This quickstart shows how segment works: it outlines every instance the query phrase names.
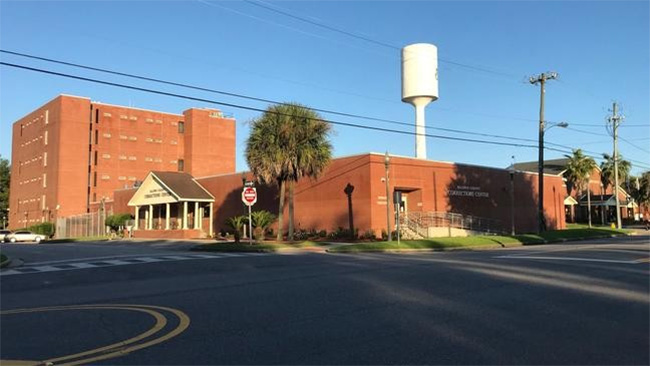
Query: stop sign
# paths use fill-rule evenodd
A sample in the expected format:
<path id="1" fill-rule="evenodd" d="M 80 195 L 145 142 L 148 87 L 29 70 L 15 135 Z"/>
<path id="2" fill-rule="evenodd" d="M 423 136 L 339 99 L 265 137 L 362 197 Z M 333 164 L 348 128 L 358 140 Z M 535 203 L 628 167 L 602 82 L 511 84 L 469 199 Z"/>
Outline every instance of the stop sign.
<path id="1" fill-rule="evenodd" d="M 245 187 L 242 192 L 242 201 L 245 205 L 250 206 L 254 205 L 256 203 L 257 199 L 257 195 L 256 188 L 252 187 Z"/>

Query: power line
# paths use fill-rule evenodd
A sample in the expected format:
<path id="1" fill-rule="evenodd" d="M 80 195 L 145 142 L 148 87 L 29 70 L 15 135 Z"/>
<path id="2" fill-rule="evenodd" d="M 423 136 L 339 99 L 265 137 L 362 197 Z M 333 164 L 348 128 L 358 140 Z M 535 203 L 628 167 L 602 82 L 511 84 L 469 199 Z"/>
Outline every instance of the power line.
<path id="1" fill-rule="evenodd" d="M 623 141 L 630 145 L 631 146 L 637 148 L 637 149 L 646 153 L 650 154 L 650 151 L 647 150 L 640 147 L 626 139 L 623 138 L 619 136 L 618 138 Z"/>
<path id="2" fill-rule="evenodd" d="M 145 81 L 153 82 L 207 92 L 239 98 L 280 105 L 285 103 L 274 100 L 220 90 L 155 78 L 102 68 L 44 57 L 8 50 L 0 49 L 0 52 L 17 56 L 68 66 L 99 72 L 132 78 Z M 310 108 L 316 111 L 323 113 L 355 118 L 375 121 L 403 126 L 413 127 L 413 124 L 400 121 L 337 111 L 319 108 Z M 530 139 L 466 131 L 462 130 L 430 126 L 424 128 L 431 130 L 437 130 L 462 134 L 530 142 L 536 142 L 536 140 Z M 564 145 L 554 144 L 561 147 L 570 148 Z"/>
<path id="3" fill-rule="evenodd" d="M 242 0 L 251 5 L 297 20 L 334 32 L 358 39 L 376 45 L 393 50 L 402 50 L 399 46 L 363 35 L 338 28 L 329 25 L 322 22 L 319 22 L 312 20 L 266 5 L 260 2 L 248 0 Z M 513 78 L 519 79 L 519 77 L 515 75 L 489 69 L 485 67 L 472 65 L 459 62 L 443 58 L 439 58 L 440 62 L 461 67 L 472 70 Z"/>
<path id="4" fill-rule="evenodd" d="M 240 109 L 264 113 L 269 112 L 278 115 L 291 116 L 289 115 L 253 107 L 196 97 L 175 93 L 112 82 L 98 79 L 88 78 L 76 75 L 68 74 L 16 64 L 0 61 L 0 65 L 36 72 L 73 79 L 116 87 L 183 99 L 207 103 Z M 492 145 L 517 147 L 520 148 L 538 148 L 538 145 L 531 145 L 493 141 L 463 138 L 441 135 L 425 134 L 426 137 L 457 141 L 477 143 Z M 325 120 L 329 123 L 340 126 L 358 128 L 368 130 L 414 136 L 415 132 L 384 128 L 331 120 Z M 570 151 L 549 147 L 545 147 L 546 150 L 568 154 Z M 642 165 L 638 165 L 646 168 L 650 167 Z M 597 155 L 592 157 L 600 159 Z M 633 159 L 628 161 L 635 162 Z M 595 154 L 599 153 L 589 152 Z"/>
<path id="5" fill-rule="evenodd" d="M 207 103 L 264 113 L 268 112 L 271 113 L 291 117 L 291 115 L 275 112 L 253 107 L 196 97 L 130 85 L 117 83 L 98 79 L 88 78 L 76 75 L 68 74 L 26 66 L 4 62 L 0 62 L 0 65 L 63 77 L 117 87 L 145 92 Z M 456 141 L 470 142 L 503 146 L 522 147 L 537 148 L 537 146 L 502 142 L 463 138 L 441 135 L 425 134 L 426 137 L 444 139 Z M 329 123 L 340 126 L 360 128 L 370 130 L 408 135 L 415 135 L 415 132 L 396 130 L 378 127 L 363 125 L 340 121 L 326 120 Z M 557 149 L 550 148 L 550 150 L 564 151 Z"/>

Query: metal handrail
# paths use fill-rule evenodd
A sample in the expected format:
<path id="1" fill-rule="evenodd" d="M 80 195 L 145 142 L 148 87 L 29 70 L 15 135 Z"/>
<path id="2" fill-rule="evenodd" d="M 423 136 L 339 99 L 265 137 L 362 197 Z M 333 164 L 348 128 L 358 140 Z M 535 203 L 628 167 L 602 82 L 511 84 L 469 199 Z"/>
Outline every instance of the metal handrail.
<path id="1" fill-rule="evenodd" d="M 460 229 L 490 233 L 498 233 L 505 232 L 501 221 L 493 219 L 475 216 L 449 212 L 411 212 L 400 216 L 401 224 L 407 227 L 418 234 L 424 237 L 428 237 L 428 229 L 435 227 L 456 228 Z"/>

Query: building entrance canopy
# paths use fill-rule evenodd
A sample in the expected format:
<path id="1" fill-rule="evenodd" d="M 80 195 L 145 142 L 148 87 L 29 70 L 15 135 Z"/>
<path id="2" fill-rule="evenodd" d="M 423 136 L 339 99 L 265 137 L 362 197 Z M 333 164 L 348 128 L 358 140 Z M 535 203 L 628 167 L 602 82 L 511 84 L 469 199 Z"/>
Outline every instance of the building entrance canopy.
<path id="1" fill-rule="evenodd" d="M 189 174 L 178 172 L 150 172 L 129 201 L 128 206 L 135 207 L 135 230 L 171 230 L 176 229 L 187 230 L 191 227 L 196 230 L 202 230 L 206 208 L 209 213 L 209 226 L 208 235 L 213 235 L 213 209 L 214 197 Z M 140 224 L 141 211 L 144 207 L 144 224 Z"/>

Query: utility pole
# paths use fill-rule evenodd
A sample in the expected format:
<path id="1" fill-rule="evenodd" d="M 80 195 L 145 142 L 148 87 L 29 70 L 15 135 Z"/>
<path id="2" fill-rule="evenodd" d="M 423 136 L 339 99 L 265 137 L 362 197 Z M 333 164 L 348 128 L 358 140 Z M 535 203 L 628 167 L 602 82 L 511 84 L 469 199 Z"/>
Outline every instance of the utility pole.
<path id="1" fill-rule="evenodd" d="M 538 231 L 541 232 L 545 231 L 546 225 L 544 216 L 543 199 L 544 182 L 543 179 L 544 151 L 544 133 L 545 129 L 544 112 L 544 107 L 545 85 L 546 80 L 552 80 L 557 79 L 558 75 L 557 72 L 547 72 L 529 78 L 529 82 L 535 86 L 538 82 L 540 85 L 540 102 L 539 125 L 538 163 Z"/>
<path id="2" fill-rule="evenodd" d="M 386 208 L 387 230 L 387 237 L 389 242 L 392 241 L 392 236 L 390 222 L 390 206 L 391 198 L 389 190 L 389 177 L 390 157 L 387 150 L 386 152 L 384 161 L 385 167 L 385 179 L 386 199 L 386 203 L 387 207 Z"/>
<path id="3" fill-rule="evenodd" d="M 612 116 L 608 118 L 608 122 L 612 124 L 613 148 L 614 172 L 615 181 L 613 193 L 615 197 L 616 207 L 617 228 L 620 229 L 622 228 L 621 222 L 620 211 L 620 204 L 618 195 L 619 179 L 618 161 L 617 134 L 617 129 L 622 120 L 625 116 L 617 116 L 617 103 L 613 102 Z"/>

